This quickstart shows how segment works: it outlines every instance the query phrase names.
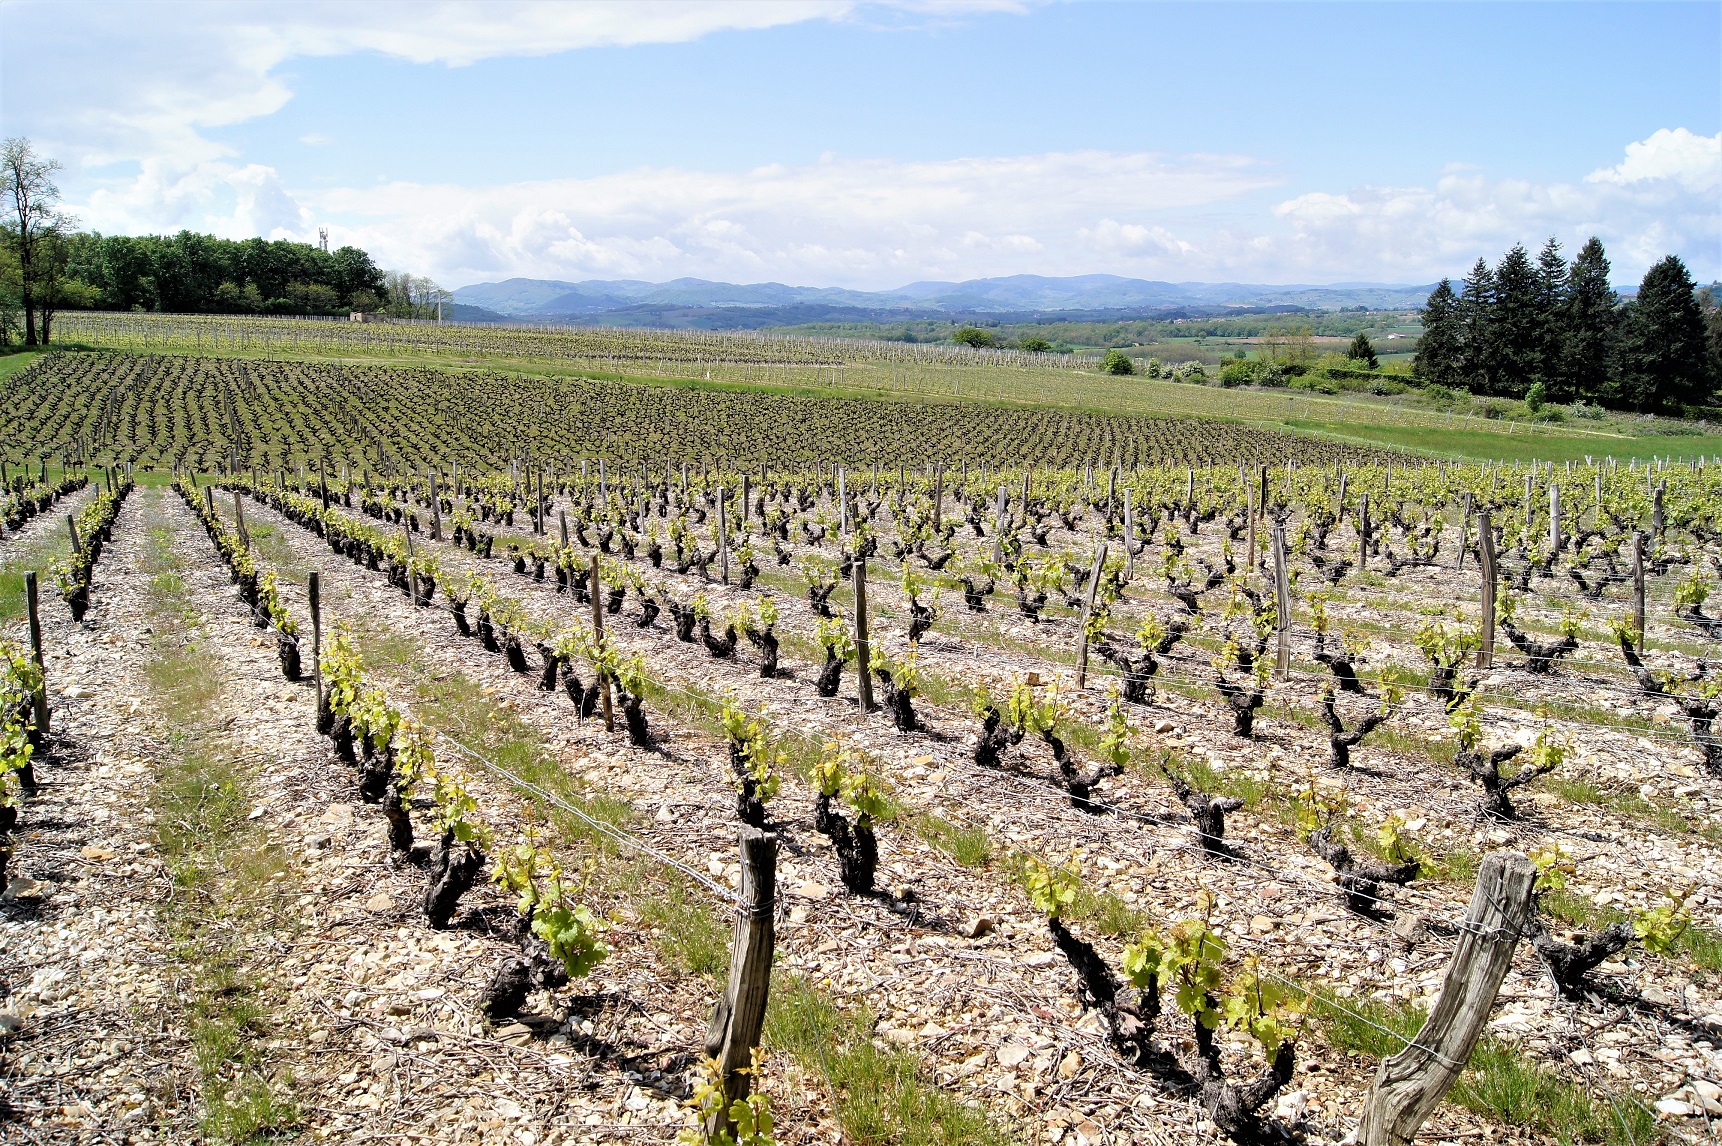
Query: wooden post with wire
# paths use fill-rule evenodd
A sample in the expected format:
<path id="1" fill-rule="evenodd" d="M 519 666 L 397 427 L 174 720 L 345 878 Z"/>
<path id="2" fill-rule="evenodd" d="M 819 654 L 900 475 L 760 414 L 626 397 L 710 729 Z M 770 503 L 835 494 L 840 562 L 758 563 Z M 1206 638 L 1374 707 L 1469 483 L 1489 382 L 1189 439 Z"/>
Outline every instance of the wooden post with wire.
<path id="1" fill-rule="evenodd" d="M 320 572 L 311 571 L 308 578 L 308 604 L 312 627 L 312 665 L 317 701 L 318 720 L 321 720 L 325 699 L 325 689 L 321 666 L 321 621 L 320 598 Z"/>
<path id="2" fill-rule="evenodd" d="M 1086 587 L 1077 648 L 1077 671 L 1076 688 L 1080 691 L 1085 687 L 1088 658 L 1089 635 L 1088 630 L 1099 580 L 1106 560 L 1108 545 L 1102 540 L 1097 549 Z"/>
<path id="3" fill-rule="evenodd" d="M 753 1060 L 762 1032 L 774 957 L 777 836 L 747 825 L 740 828 L 741 878 L 741 903 L 733 933 L 728 985 L 714 1012 L 705 1045 L 706 1053 L 720 1065 L 725 1101 L 708 1118 L 705 1129 L 708 1136 L 736 1129 L 726 1114 L 734 1102 L 745 1100 L 751 1091 Z"/>
<path id="4" fill-rule="evenodd" d="M 1414 1040 L 1398 1053 L 1383 1059 L 1362 1104 L 1363 1113 L 1355 1136 L 1359 1146 L 1407 1146 L 1459 1076 L 1484 1029 L 1497 993 L 1533 910 L 1532 892 L 1537 867 L 1522 853 L 1497 853 L 1488 856 L 1483 862 L 1437 1002 Z"/>
<path id="5" fill-rule="evenodd" d="M 601 651 L 603 647 L 603 610 L 600 580 L 600 557 L 595 551 L 591 556 L 589 580 L 595 648 Z M 600 664 L 597 674 L 601 692 L 602 706 L 606 732 L 614 732 L 614 716 L 610 682 L 608 674 Z"/>
<path id="6" fill-rule="evenodd" d="M 242 544 L 249 550 L 249 537 L 245 522 L 241 496 L 237 488 L 232 490 L 236 520 L 236 528 Z"/>
<path id="7" fill-rule="evenodd" d="M 1277 633 L 1276 673 L 1278 681 L 1285 681 L 1289 673 L 1290 657 L 1291 606 L 1284 525 L 1276 520 L 1271 536 L 1276 614 L 1275 626 Z"/>
<path id="8" fill-rule="evenodd" d="M 1632 623 L 1637 636 L 1636 640 L 1637 650 L 1642 653 L 1644 646 L 1645 612 L 1644 536 L 1640 530 L 1635 530 L 1632 536 L 1632 598 L 1633 610 Z"/>
<path id="9" fill-rule="evenodd" d="M 32 659 L 42 673 L 43 678 L 33 697 L 34 724 L 41 733 L 46 733 L 50 726 L 50 712 L 47 700 L 42 628 L 39 613 L 39 598 L 38 575 L 34 570 L 26 570 L 24 574 L 25 599 Z"/>
<path id="10" fill-rule="evenodd" d="M 1492 668 L 1496 619 L 1496 597 L 1497 579 L 1494 537 L 1489 510 L 1485 508 L 1478 513 L 1478 546 L 1481 577 L 1481 641 L 1475 664 L 1480 669 Z"/>
<path id="11" fill-rule="evenodd" d="M 854 617 L 854 642 L 856 647 L 858 696 L 860 709 L 864 714 L 875 711 L 870 674 L 870 644 L 868 636 L 868 617 L 866 597 L 866 559 L 856 559 L 853 564 Z"/>

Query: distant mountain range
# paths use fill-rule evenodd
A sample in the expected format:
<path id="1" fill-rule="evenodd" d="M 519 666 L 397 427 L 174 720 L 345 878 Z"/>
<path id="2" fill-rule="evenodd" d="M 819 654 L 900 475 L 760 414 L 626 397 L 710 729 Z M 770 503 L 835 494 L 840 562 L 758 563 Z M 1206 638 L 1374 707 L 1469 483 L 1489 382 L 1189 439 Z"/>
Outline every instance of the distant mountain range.
<path id="1" fill-rule="evenodd" d="M 1392 309 L 1422 306 L 1434 285 L 1358 283 L 1277 285 L 1148 281 L 1109 275 L 1061 277 L 1018 275 L 958 282 L 919 281 L 894 290 L 872 292 L 839 288 L 793 287 L 777 283 L 737 284 L 687 278 L 658 283 L 635 280 L 590 280 L 574 282 L 517 278 L 462 287 L 454 292 L 455 318 L 471 321 L 558 322 L 577 324 L 743 328 L 816 322 L 889 322 L 907 319 L 969 315 L 993 317 L 1043 315 L 1074 319 L 1078 311 L 1115 319 L 1129 313 L 1155 318 L 1168 311 L 1207 314 L 1241 311 L 1317 310 L 1349 308 Z"/>

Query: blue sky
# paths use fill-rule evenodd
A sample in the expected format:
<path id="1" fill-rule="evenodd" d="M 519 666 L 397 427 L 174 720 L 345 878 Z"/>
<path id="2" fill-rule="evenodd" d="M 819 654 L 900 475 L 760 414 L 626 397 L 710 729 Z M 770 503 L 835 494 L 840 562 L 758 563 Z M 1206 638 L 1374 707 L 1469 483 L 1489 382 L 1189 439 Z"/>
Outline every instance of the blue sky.
<path id="1" fill-rule="evenodd" d="M 1267 282 L 1428 281 L 1519 242 L 1603 236 L 1623 283 L 1672 250 L 1708 281 L 1722 271 L 1722 4 L 1494 4 L 789 3 L 230 5 L 0 5 L 0 119 L 65 162 L 65 199 L 88 225 L 110 231 L 198 230 L 311 238 L 320 224 L 394 265 L 456 285 L 517 275 L 574 279 L 700 277 L 878 288 L 924 278 L 1107 272 L 1153 278 Z"/>

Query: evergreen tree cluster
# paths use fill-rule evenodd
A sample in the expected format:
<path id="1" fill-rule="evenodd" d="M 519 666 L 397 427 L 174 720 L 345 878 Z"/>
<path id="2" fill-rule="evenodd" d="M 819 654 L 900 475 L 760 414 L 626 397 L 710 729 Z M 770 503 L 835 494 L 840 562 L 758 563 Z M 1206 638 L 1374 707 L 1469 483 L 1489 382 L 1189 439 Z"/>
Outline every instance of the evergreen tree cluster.
<path id="1" fill-rule="evenodd" d="M 344 313 L 350 309 L 375 310 L 389 299 L 385 276 L 365 251 L 347 245 L 331 252 L 307 243 L 256 238 L 235 241 L 184 231 L 172 236 L 104 236 L 96 232 L 66 235 L 64 304 L 68 307 L 175 312 L 314 314 Z"/>
<path id="2" fill-rule="evenodd" d="M 1458 291 L 1446 278 L 1434 289 L 1423 311 L 1424 330 L 1413 369 L 1423 380 L 1484 395 L 1567 403 L 1581 401 L 1642 412 L 1679 409 L 1711 403 L 1722 380 L 1722 322 L 1713 291 L 1697 291 L 1684 263 L 1671 254 L 1647 271 L 1636 298 L 1623 303 L 1609 283 L 1610 265 L 1601 242 L 1592 236 L 1569 264 L 1551 237 L 1535 260 L 1518 244 L 1493 268 L 1480 257 Z"/>

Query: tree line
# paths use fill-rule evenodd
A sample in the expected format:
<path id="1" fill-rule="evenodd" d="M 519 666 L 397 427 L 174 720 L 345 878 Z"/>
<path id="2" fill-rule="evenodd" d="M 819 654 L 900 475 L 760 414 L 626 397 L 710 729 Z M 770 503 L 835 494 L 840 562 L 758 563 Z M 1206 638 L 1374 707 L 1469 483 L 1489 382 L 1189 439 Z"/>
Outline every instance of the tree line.
<path id="1" fill-rule="evenodd" d="M 60 209 L 55 177 L 62 165 L 37 153 L 28 140 L 13 138 L 0 148 L 0 347 L 20 333 L 26 346 L 49 343 L 54 315 L 65 309 L 139 310 L 184 313 L 339 315 L 358 310 L 414 318 L 440 317 L 451 296 L 427 278 L 379 269 L 367 252 L 349 245 L 328 252 L 322 246 L 288 240 L 230 240 L 183 230 L 172 236 L 122 236 L 78 231 L 78 220 Z"/>
<path id="2" fill-rule="evenodd" d="M 1466 389 L 1475 394 L 1523 399 L 1535 407 L 1544 402 L 1583 402 L 1641 412 L 1678 410 L 1711 404 L 1722 384 L 1722 314 L 1715 288 L 1697 290 L 1682 259 L 1671 254 L 1648 269 L 1635 298 L 1623 301 L 1610 284 L 1610 264 L 1601 242 L 1592 236 L 1569 264 L 1551 237 L 1534 261 L 1523 245 L 1515 245 L 1493 268 L 1481 257 L 1457 289 L 1444 278 L 1427 299 L 1414 371 L 1424 382 Z"/>

